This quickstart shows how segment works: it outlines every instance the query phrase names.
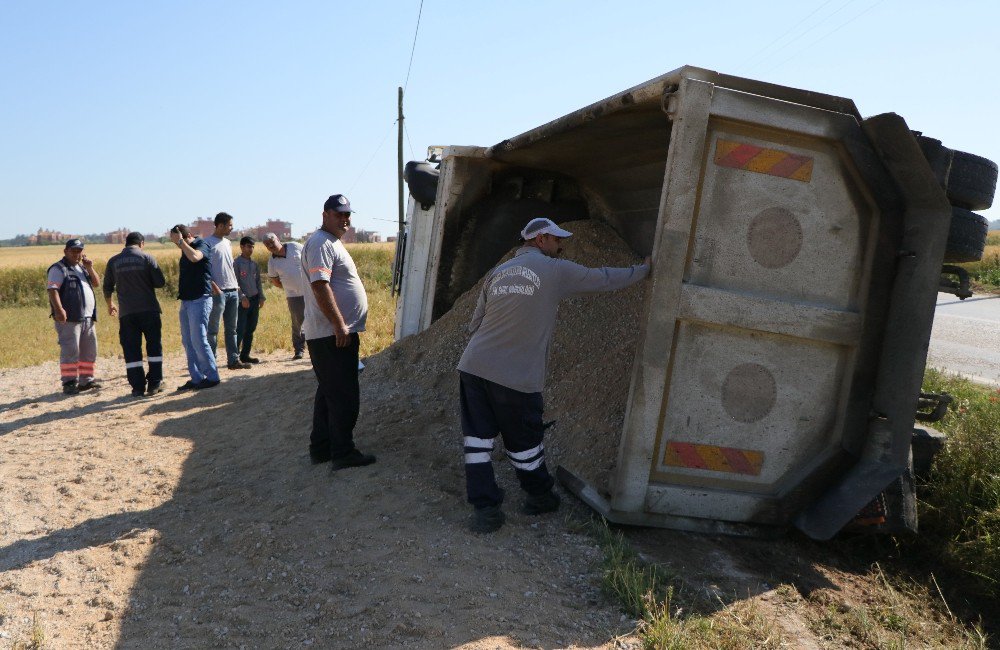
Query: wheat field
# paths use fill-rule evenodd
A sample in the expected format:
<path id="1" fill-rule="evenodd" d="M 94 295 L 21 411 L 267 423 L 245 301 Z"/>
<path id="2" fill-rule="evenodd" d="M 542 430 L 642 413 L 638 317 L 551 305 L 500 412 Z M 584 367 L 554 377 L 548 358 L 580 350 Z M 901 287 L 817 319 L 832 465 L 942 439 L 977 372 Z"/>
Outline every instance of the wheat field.
<path id="1" fill-rule="evenodd" d="M 0 248 L 0 269 L 15 268 L 26 268 L 47 267 L 62 258 L 63 252 L 63 245 L 46 245 L 44 246 L 25 246 Z M 85 244 L 85 252 L 88 257 L 96 262 L 105 262 L 124 248 L 122 244 Z M 147 242 L 144 250 L 158 259 L 180 256 L 177 247 L 171 243 Z M 239 248 L 237 244 L 234 248 L 234 256 L 239 254 Z"/>
<path id="2" fill-rule="evenodd" d="M 0 332 L 0 368 L 23 367 L 58 359 L 59 349 L 45 294 L 45 269 L 63 255 L 61 246 L 5 248 L 0 258 Z M 369 309 L 366 332 L 361 336 L 361 355 L 366 356 L 378 352 L 392 343 L 396 300 L 390 296 L 391 268 L 395 244 L 375 244 L 348 244 L 347 248 L 354 259 L 368 295 Z M 254 352 L 265 353 L 291 349 L 290 320 L 283 290 L 269 285 L 265 276 L 267 251 L 258 245 L 253 257 L 261 266 L 266 298 L 254 338 Z M 171 244 L 164 246 L 157 244 L 147 245 L 146 250 L 158 258 L 169 285 L 157 292 L 162 311 L 162 328 L 164 352 L 182 354 L 179 329 L 179 303 L 175 298 L 178 249 Z M 98 348 L 100 357 L 121 358 L 117 320 L 108 315 L 102 293 L 98 289 Z M 122 249 L 121 245 L 102 244 L 85 247 L 102 275 L 107 260 Z"/>

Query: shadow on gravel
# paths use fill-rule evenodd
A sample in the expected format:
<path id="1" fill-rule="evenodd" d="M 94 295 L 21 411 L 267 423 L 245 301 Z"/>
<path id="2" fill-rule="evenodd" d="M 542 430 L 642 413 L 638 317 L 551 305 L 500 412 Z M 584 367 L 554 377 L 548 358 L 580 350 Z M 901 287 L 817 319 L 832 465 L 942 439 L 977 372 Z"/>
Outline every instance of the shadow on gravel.
<path id="1" fill-rule="evenodd" d="M 315 379 L 308 365 L 300 371 L 256 376 L 225 375 L 221 386 L 198 393 L 134 402 L 127 398 L 88 408 L 119 408 L 123 401 L 140 416 L 164 416 L 153 434 L 192 441 L 180 478 L 168 501 L 155 508 L 96 518 L 37 539 L 20 541 L 0 550 L 0 570 L 12 570 L 69 551 L 104 545 L 127 548 L 129 544 L 152 543 L 124 607 L 105 625 L 121 625 L 117 648 L 238 647 L 437 648 L 484 643 L 506 647 L 596 647 L 633 628 L 601 595 L 594 570 L 598 558 L 594 541 L 567 529 L 561 516 L 528 519 L 517 511 L 519 496 L 507 467 L 498 472 L 511 497 L 507 526 L 493 536 L 476 536 L 464 529 L 469 510 L 463 499 L 462 457 L 456 422 L 444 404 L 421 402 L 419 392 L 404 397 L 384 394 L 367 371 L 362 377 L 362 417 L 355 435 L 361 449 L 378 454 L 376 465 L 331 473 L 329 465 L 311 465 L 307 452 Z M 412 426 L 408 413 L 415 408 L 434 409 L 440 444 Z M 554 578 L 553 567 L 569 567 Z"/>
<path id="2" fill-rule="evenodd" d="M 56 404 L 73 400 L 73 404 L 68 408 L 60 410 L 50 410 L 35 416 L 30 416 L 7 422 L 0 422 L 0 436 L 11 433 L 23 427 L 43 424 L 70 417 L 75 417 L 99 412 L 133 407 L 137 401 L 129 396 L 122 396 L 110 399 L 102 399 L 100 391 L 78 395 L 65 395 L 61 393 L 43 396 L 39 398 L 27 398 L 8 404 L 0 405 L 0 412 L 17 409 L 34 404 Z"/>

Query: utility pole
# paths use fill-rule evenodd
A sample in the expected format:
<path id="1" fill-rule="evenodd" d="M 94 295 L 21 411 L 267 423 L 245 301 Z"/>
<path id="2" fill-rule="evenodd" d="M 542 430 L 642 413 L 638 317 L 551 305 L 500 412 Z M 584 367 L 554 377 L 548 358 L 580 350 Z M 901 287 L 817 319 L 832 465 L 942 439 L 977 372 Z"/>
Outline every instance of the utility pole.
<path id="1" fill-rule="evenodd" d="M 401 240 L 404 230 L 404 211 L 405 207 L 404 202 L 403 173 L 404 168 L 403 155 L 404 126 L 403 103 L 403 88 L 398 86 L 398 146 L 397 150 L 398 156 L 398 176 L 397 180 L 398 190 L 398 217 L 399 237 Z"/>
<path id="2" fill-rule="evenodd" d="M 398 161 L 397 177 L 398 197 L 398 229 L 391 291 L 391 295 L 395 295 L 398 285 L 401 285 L 401 280 L 405 239 L 404 214 L 405 210 L 403 180 L 404 163 L 403 158 L 404 123 L 403 106 L 403 88 L 398 86 L 398 140 L 397 155 Z"/>

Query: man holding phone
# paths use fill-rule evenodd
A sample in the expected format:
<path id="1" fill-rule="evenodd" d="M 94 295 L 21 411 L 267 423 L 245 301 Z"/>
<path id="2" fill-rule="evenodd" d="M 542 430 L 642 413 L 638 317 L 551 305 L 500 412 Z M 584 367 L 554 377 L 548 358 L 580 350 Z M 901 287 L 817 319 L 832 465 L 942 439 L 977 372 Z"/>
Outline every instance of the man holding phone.
<path id="1" fill-rule="evenodd" d="M 81 239 L 73 238 L 66 242 L 62 259 L 49 267 L 47 274 L 47 291 L 60 347 L 60 373 L 64 394 L 76 394 L 85 390 L 100 388 L 100 384 L 94 378 L 97 352 L 97 341 L 95 325 L 97 313 L 94 289 L 100 286 L 100 277 L 89 258 L 84 253 L 84 245 Z"/>

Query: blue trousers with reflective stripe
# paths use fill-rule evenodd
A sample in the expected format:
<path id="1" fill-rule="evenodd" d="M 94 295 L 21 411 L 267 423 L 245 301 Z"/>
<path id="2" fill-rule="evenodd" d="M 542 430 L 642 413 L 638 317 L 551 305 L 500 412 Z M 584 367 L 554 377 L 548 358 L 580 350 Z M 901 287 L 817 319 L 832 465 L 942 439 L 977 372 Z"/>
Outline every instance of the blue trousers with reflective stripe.
<path id="1" fill-rule="evenodd" d="M 545 465 L 543 443 L 543 402 L 541 393 L 525 393 L 513 390 L 477 376 L 460 371 L 460 392 L 461 422 L 464 439 L 466 482 L 468 502 L 477 508 L 498 505 L 503 501 L 503 493 L 497 485 L 489 453 L 498 434 L 502 437 L 507 456 L 514 468 L 521 487 L 530 495 L 540 495 L 552 489 L 554 482 Z"/>

